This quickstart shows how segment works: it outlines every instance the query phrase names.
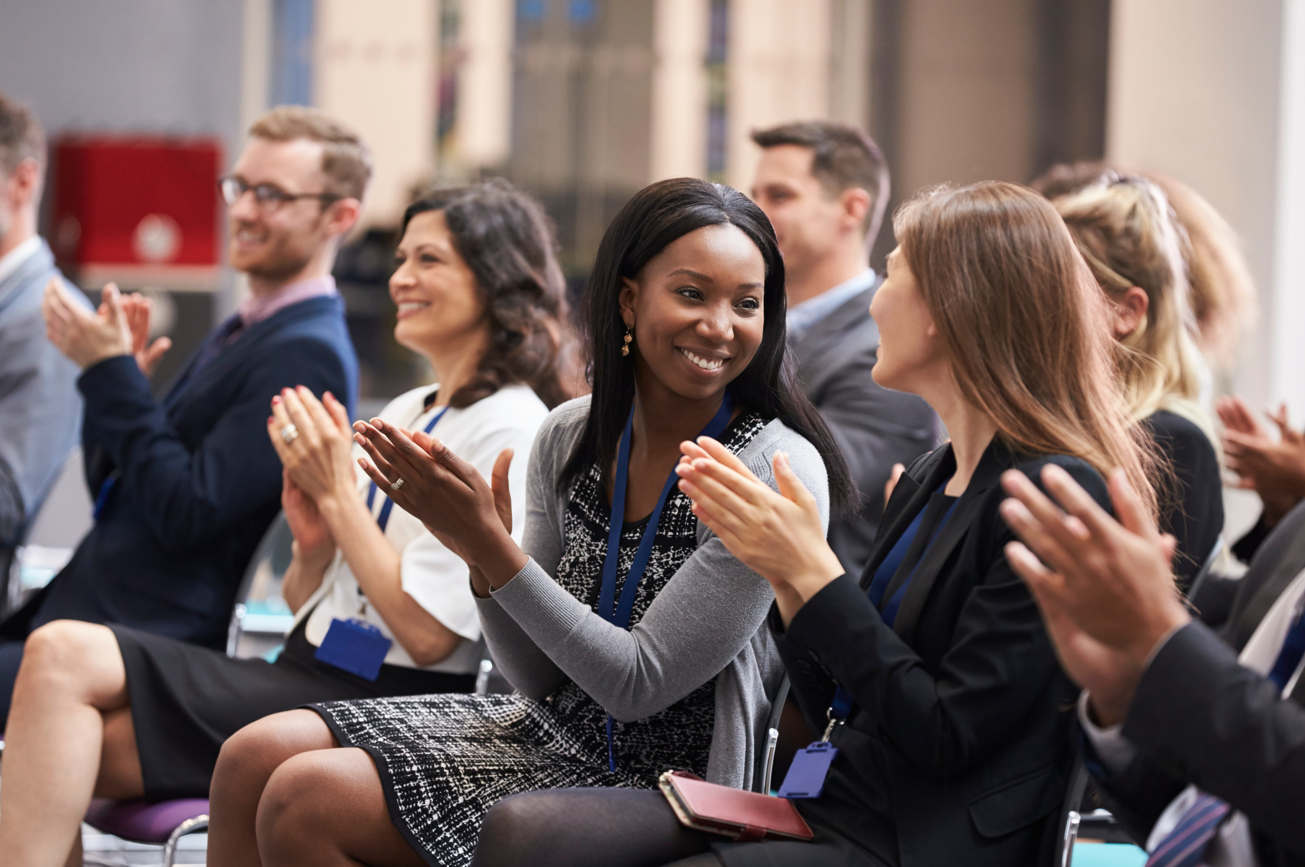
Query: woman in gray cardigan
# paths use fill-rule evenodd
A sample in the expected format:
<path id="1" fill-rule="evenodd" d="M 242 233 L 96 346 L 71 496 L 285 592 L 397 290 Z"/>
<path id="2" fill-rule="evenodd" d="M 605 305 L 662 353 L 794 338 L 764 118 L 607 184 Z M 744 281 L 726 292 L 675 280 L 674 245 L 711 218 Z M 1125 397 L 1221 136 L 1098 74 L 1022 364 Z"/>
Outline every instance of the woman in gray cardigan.
<path id="1" fill-rule="evenodd" d="M 655 787 L 658 775 L 671 767 L 694 771 L 722 784 L 751 787 L 766 717 L 783 672 L 764 621 L 773 597 L 767 582 L 728 553 L 673 484 L 682 441 L 712 435 L 772 485 L 771 457 L 782 450 L 828 520 L 829 490 L 838 507 L 852 500 L 847 470 L 826 427 L 786 374 L 783 269 L 772 227 L 758 208 L 735 189 L 682 178 L 651 185 L 625 205 L 604 237 L 589 285 L 586 318 L 592 342 L 594 395 L 559 406 L 544 423 L 529 460 L 527 522 L 521 548 L 509 536 L 506 474 L 510 453 L 501 454 L 492 485 L 439 442 L 379 421 L 357 425 L 369 475 L 470 565 L 484 633 L 516 695 L 440 696 L 327 704 L 267 718 L 231 738 L 219 762 L 212 794 L 214 865 L 242 864 L 227 854 L 258 851 L 264 865 L 341 863 L 461 865 L 470 861 L 482 816 L 497 799 L 520 792 L 568 786 Z"/>

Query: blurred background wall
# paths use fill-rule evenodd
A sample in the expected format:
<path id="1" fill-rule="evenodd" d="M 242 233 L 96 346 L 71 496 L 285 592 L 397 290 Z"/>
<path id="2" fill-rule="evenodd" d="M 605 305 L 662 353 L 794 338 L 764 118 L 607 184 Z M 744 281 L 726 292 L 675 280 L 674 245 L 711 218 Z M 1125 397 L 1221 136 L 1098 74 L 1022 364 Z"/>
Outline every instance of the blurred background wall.
<path id="1" fill-rule="evenodd" d="M 1164 171 L 1192 185 L 1223 213 L 1242 236 L 1261 294 L 1260 319 L 1234 374 L 1222 377 L 1220 390 L 1236 389 L 1257 406 L 1286 398 L 1305 421 L 1305 343 L 1294 335 L 1305 313 L 1305 14 L 1301 0 L 716 0 L 116 0 L 5 0 L 0 7 L 0 89 L 34 106 L 54 139 L 71 132 L 206 137 L 218 143 L 228 168 L 254 115 L 279 101 L 318 104 L 358 127 L 376 150 L 378 168 L 364 222 L 337 269 L 363 365 L 369 407 L 427 375 L 389 339 L 393 310 L 384 292 L 395 228 L 405 201 L 423 185 L 502 174 L 541 198 L 556 224 L 568 277 L 578 293 L 606 223 L 633 192 L 656 178 L 695 174 L 748 189 L 757 153 L 748 136 L 753 129 L 791 119 L 830 116 L 863 125 L 883 146 L 891 162 L 895 204 L 925 185 L 995 178 L 1026 182 L 1057 161 L 1106 158 L 1125 167 Z M 175 363 L 214 320 L 233 309 L 242 287 L 219 266 L 202 286 L 165 263 L 125 275 L 170 304 Z M 887 226 L 874 249 L 877 265 L 894 243 Z"/>

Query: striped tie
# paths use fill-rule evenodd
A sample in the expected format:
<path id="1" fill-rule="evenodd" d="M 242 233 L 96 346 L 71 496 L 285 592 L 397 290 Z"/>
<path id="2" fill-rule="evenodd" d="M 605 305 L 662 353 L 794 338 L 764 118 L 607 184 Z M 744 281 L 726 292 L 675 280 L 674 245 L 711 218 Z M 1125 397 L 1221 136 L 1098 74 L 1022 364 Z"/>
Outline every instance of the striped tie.
<path id="1" fill-rule="evenodd" d="M 1201 864 L 1206 849 L 1221 823 L 1227 816 L 1231 809 L 1228 803 L 1212 795 L 1202 792 L 1194 803 L 1183 815 L 1176 826 L 1161 842 L 1151 854 L 1144 867 L 1196 867 Z"/>

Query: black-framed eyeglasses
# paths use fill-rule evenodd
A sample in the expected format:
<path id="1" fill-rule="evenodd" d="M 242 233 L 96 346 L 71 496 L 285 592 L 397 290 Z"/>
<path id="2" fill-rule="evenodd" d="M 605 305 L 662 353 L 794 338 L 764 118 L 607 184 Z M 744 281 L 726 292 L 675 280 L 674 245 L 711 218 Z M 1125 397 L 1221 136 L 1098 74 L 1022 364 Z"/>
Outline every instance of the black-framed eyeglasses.
<path id="1" fill-rule="evenodd" d="M 346 197 L 332 193 L 289 193 L 270 183 L 250 184 L 238 176 L 228 175 L 219 179 L 219 189 L 224 200 L 228 206 L 234 205 L 247 191 L 252 191 L 258 206 L 264 210 L 273 211 L 287 203 L 302 199 L 316 199 L 322 202 L 324 206 Z"/>

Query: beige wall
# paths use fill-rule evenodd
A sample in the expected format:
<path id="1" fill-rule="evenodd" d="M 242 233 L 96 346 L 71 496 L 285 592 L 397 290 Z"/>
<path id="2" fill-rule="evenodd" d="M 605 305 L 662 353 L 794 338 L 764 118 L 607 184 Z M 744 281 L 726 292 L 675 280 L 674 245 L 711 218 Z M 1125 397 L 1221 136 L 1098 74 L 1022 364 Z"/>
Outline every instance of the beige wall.
<path id="1" fill-rule="evenodd" d="M 363 224 L 395 224 L 407 203 L 411 186 L 429 178 L 434 162 L 435 74 L 437 27 L 435 0 L 316 0 L 316 61 L 314 65 L 314 102 L 356 128 L 370 144 L 375 157 L 375 171 L 363 215 Z"/>
<path id="2" fill-rule="evenodd" d="M 709 0 L 656 0 L 653 17 L 653 65 L 651 135 L 649 182 L 672 177 L 706 177 L 707 139 L 708 87 L 705 64 L 709 35 Z"/>
<path id="3" fill-rule="evenodd" d="M 729 9 L 730 21 L 728 49 L 728 133 L 726 182 L 745 191 L 750 188 L 759 152 L 749 137 L 754 129 L 796 119 L 829 117 L 830 31 L 831 0 L 732 0 Z"/>
<path id="4" fill-rule="evenodd" d="M 903 198 L 924 186 L 947 182 L 962 183 L 990 179 L 1026 181 L 1039 169 L 1033 165 L 1034 58 L 1034 3 L 1030 0 L 914 0 L 903 7 L 897 160 L 893 168 L 893 182 Z"/>
<path id="5" fill-rule="evenodd" d="M 464 170 L 500 166 L 509 156 L 510 141 L 514 0 L 463 0 L 461 7 L 460 51 L 463 55 L 459 71 L 455 138 L 456 160 Z"/>

